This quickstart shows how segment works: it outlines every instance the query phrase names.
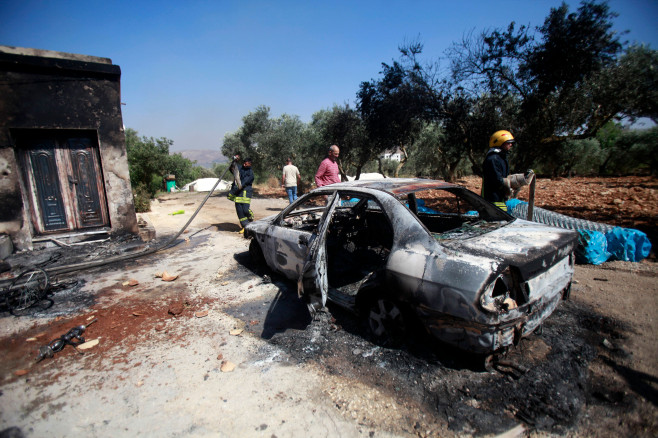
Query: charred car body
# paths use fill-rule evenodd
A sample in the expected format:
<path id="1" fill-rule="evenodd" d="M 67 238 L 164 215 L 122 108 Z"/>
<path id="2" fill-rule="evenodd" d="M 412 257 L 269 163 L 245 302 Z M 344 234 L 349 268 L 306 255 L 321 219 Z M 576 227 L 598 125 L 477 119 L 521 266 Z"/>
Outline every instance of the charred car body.
<path id="1" fill-rule="evenodd" d="M 577 237 L 576 233 L 514 218 L 463 187 L 435 180 L 387 178 L 383 180 L 346 182 L 318 188 L 300 198 L 277 215 L 253 222 L 246 227 L 245 236 L 252 238 L 250 249 L 251 256 L 298 283 L 298 290 L 312 313 L 325 305 L 327 299 L 348 308 L 361 311 L 368 319 L 371 330 L 376 337 L 393 336 L 409 318 L 417 318 L 431 334 L 443 341 L 476 353 L 489 353 L 510 345 L 534 331 L 569 293 L 574 267 L 574 249 Z"/>

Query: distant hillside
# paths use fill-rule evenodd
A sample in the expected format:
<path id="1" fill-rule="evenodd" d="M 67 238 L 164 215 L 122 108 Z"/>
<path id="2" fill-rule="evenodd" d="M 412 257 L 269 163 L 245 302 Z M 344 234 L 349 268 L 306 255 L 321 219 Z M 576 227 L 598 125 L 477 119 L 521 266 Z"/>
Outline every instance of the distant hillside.
<path id="1" fill-rule="evenodd" d="M 185 150 L 183 151 L 176 151 L 177 153 L 181 153 L 183 157 L 197 162 L 197 165 L 207 168 L 211 169 L 214 163 L 225 163 L 229 160 L 222 155 L 220 151 L 214 150 Z"/>

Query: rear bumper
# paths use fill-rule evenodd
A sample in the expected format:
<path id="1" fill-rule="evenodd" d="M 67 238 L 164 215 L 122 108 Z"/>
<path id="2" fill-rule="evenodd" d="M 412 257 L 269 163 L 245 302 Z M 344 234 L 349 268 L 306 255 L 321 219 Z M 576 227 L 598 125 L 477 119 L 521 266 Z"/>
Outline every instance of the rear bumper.
<path id="1" fill-rule="evenodd" d="M 501 348 L 517 344 L 521 338 L 530 334 L 545 320 L 553 313 L 564 296 L 567 296 L 570 289 L 570 282 L 562 291 L 530 305 L 524 315 L 513 320 L 493 325 L 489 325 L 467 321 L 443 314 L 431 314 L 420 315 L 427 329 L 433 336 L 442 341 L 474 353 L 483 354 L 491 353 Z"/>

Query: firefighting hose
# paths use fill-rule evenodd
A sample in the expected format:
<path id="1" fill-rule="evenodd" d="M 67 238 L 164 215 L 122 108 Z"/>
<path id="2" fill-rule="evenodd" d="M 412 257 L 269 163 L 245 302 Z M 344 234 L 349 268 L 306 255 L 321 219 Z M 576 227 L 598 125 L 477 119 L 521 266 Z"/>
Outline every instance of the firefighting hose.
<path id="1" fill-rule="evenodd" d="M 90 268 L 102 266 L 122 261 L 134 259 L 152 254 L 173 246 L 178 238 L 188 227 L 205 204 L 225 175 L 231 169 L 239 183 L 239 175 L 234 165 L 237 161 L 236 157 L 225 170 L 197 208 L 185 225 L 172 237 L 159 246 L 135 253 L 112 257 L 102 260 L 54 267 L 45 269 L 48 274 L 62 274 Z"/>

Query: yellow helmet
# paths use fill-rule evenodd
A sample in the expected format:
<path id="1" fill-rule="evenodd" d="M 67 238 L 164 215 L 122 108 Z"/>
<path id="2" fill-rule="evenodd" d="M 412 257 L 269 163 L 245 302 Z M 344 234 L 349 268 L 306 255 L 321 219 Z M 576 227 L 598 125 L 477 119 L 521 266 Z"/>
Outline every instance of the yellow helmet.
<path id="1" fill-rule="evenodd" d="M 499 130 L 493 134 L 490 138 L 489 143 L 490 148 L 496 147 L 500 147 L 504 143 L 510 141 L 515 142 L 514 138 L 510 132 L 506 130 Z"/>

